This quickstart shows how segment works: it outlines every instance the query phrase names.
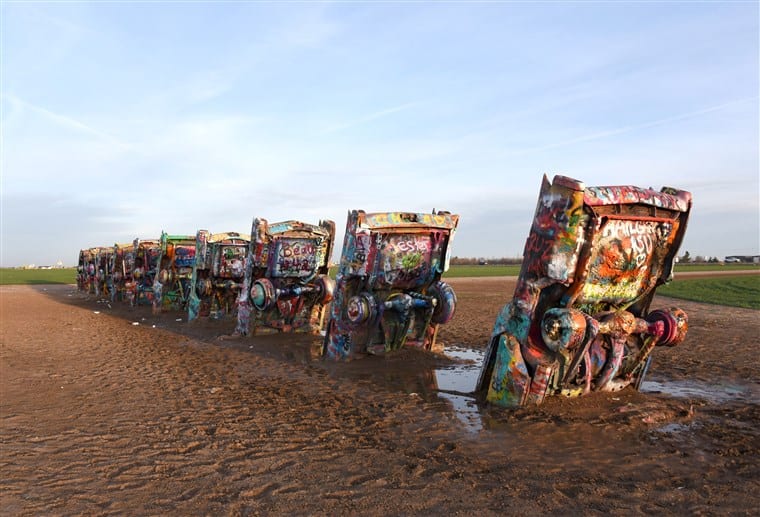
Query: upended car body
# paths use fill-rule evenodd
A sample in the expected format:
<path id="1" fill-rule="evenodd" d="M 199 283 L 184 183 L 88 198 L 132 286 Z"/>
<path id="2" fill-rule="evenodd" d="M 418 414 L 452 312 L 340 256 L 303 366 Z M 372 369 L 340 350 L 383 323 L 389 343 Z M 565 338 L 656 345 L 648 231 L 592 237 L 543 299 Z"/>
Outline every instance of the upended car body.
<path id="1" fill-rule="evenodd" d="M 439 280 L 448 267 L 451 242 L 457 227 L 459 216 L 447 212 L 421 213 L 392 212 L 372 213 L 354 210 L 349 213 L 339 268 L 336 279 L 336 290 L 323 347 L 323 354 L 329 358 L 338 360 L 349 359 L 366 354 L 382 354 L 408 345 L 439 352 L 442 348 L 436 345 L 436 335 L 439 324 L 447 323 L 453 316 L 457 300 L 452 287 Z"/>
<path id="2" fill-rule="evenodd" d="M 94 285 L 94 294 L 100 298 L 110 298 L 113 288 L 111 270 L 113 266 L 114 247 L 110 246 L 101 246 L 93 249 L 94 253 L 94 258 L 95 276 L 93 281 Z"/>
<path id="3" fill-rule="evenodd" d="M 158 266 L 162 251 L 160 240 L 154 239 L 142 239 L 136 238 L 133 243 L 134 249 L 134 265 L 132 271 L 131 277 L 125 284 L 125 288 L 132 293 L 127 298 L 132 305 L 152 305 L 154 298 L 154 289 L 153 284 L 158 271 Z"/>
<path id="4" fill-rule="evenodd" d="M 89 248 L 85 249 L 81 249 L 79 254 L 77 270 L 77 284 L 79 291 L 90 294 L 94 294 L 95 290 L 95 280 L 96 270 L 95 259 L 97 252 L 97 248 Z"/>
<path id="5" fill-rule="evenodd" d="M 112 287 L 110 293 L 111 301 L 121 301 L 130 300 L 134 292 L 130 289 L 133 275 L 135 259 L 135 242 L 129 243 L 116 243 L 113 248 L 113 253 L 111 256 L 110 277 L 109 282 Z"/>
<path id="6" fill-rule="evenodd" d="M 325 305 L 331 301 L 334 289 L 334 281 L 328 276 L 329 260 L 334 242 L 335 226 L 333 221 L 327 220 L 315 225 L 293 220 L 269 224 L 266 219 L 255 218 L 252 225 L 250 245 L 246 263 L 244 283 L 238 301 L 238 316 L 235 334 L 244 335 L 266 332 L 306 332 L 317 333 L 322 330 L 325 317 Z"/>
<path id="7" fill-rule="evenodd" d="M 196 259 L 193 268 L 188 307 L 188 322 L 201 317 L 219 318 L 236 313 L 237 299 L 244 282 L 245 272 L 245 260 L 250 246 L 250 235 L 231 232 L 210 234 L 207 230 L 200 230 L 196 236 Z"/>
<path id="8" fill-rule="evenodd" d="M 158 240 L 143 240 L 136 238 L 131 243 L 115 244 L 113 249 L 112 264 L 110 271 L 110 282 L 112 286 L 111 295 L 112 301 L 128 301 L 130 305 L 149 304 L 153 301 L 153 292 L 152 288 L 153 280 L 156 274 L 155 269 L 160 253 L 160 245 Z"/>
<path id="9" fill-rule="evenodd" d="M 671 279 L 676 254 L 684 236 L 691 207 L 691 193 L 666 187 L 659 191 L 630 186 L 586 187 L 581 181 L 556 175 L 552 184 L 544 177 L 532 226 L 525 246 L 523 264 L 512 300 L 505 305 L 497 319 L 476 389 L 489 403 L 509 407 L 541 403 L 547 395 L 582 395 L 594 390 L 613 391 L 632 385 L 638 389 L 650 365 L 652 349 L 657 345 L 673 346 L 683 341 L 688 327 L 687 315 L 677 307 L 649 311 L 657 287 Z"/>
<path id="10" fill-rule="evenodd" d="M 195 262 L 196 250 L 196 237 L 192 235 L 172 235 L 162 232 L 160 239 L 160 250 L 152 286 L 154 295 L 153 302 L 153 308 L 156 313 L 162 309 L 179 310 L 185 310 L 189 298 L 193 267 Z"/>

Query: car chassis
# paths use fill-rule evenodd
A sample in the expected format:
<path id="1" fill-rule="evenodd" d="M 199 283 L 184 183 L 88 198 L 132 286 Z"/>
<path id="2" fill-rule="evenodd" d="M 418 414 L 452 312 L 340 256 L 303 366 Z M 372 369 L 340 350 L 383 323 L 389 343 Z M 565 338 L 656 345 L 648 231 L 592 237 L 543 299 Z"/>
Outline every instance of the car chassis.
<path id="1" fill-rule="evenodd" d="M 666 187 L 659 192 L 631 186 L 585 187 L 581 181 L 556 175 L 552 184 L 544 177 L 532 227 L 525 246 L 523 263 L 512 300 L 505 305 L 496 321 L 476 389 L 488 403 L 508 407 L 542 403 L 547 395 L 577 396 L 594 391 L 615 391 L 632 384 L 637 390 L 648 371 L 654 346 L 675 346 L 684 340 L 688 327 L 687 315 L 677 308 L 648 311 L 657 286 L 671 280 L 676 254 L 684 236 L 691 207 L 691 193 Z"/>
<path id="2" fill-rule="evenodd" d="M 245 271 L 245 262 L 250 242 L 250 236 L 233 232 L 211 234 L 205 230 L 200 230 L 196 236 L 196 259 L 193 268 L 188 306 L 188 321 L 192 321 L 200 317 L 220 318 L 226 315 L 234 315 L 237 305 L 237 300 L 244 281 Z"/>
<path id="3" fill-rule="evenodd" d="M 456 297 L 452 288 L 439 280 L 448 267 L 451 241 L 455 233 L 459 217 L 443 211 L 428 213 L 391 212 L 383 213 L 366 213 L 360 210 L 349 211 L 340 264 L 336 279 L 337 286 L 322 352 L 326 357 L 336 360 L 348 360 L 364 354 L 382 354 L 408 346 L 441 352 L 442 346 L 436 346 L 436 336 L 439 324 L 447 323 L 453 316 L 456 304 Z"/>
<path id="4" fill-rule="evenodd" d="M 235 335 L 245 335 L 266 332 L 302 332 L 319 333 L 324 329 L 325 307 L 332 299 L 335 283 L 328 275 L 329 261 L 332 251 L 336 225 L 330 220 L 320 221 L 319 226 L 293 220 L 269 224 L 266 219 L 253 218 L 249 251 L 246 259 L 245 280 L 238 299 L 238 318 Z"/>

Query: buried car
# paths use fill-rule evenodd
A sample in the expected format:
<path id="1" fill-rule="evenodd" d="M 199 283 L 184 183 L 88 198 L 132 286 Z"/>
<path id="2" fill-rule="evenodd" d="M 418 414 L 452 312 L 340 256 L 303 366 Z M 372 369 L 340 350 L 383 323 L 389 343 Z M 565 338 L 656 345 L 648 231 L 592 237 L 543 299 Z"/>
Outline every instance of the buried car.
<path id="1" fill-rule="evenodd" d="M 95 293 L 95 280 L 96 270 L 95 259 L 97 252 L 97 248 L 90 248 L 80 250 L 77 269 L 77 282 L 78 290 L 90 294 Z"/>
<path id="2" fill-rule="evenodd" d="M 155 313 L 165 308 L 173 310 L 185 310 L 189 298 L 192 274 L 196 253 L 196 237 L 192 235 L 172 235 L 162 232 L 160 239 L 160 247 L 152 285 L 153 293 L 153 308 Z"/>
<path id="3" fill-rule="evenodd" d="M 138 239 L 134 239 L 134 264 L 132 272 L 131 279 L 126 282 L 126 289 L 132 293 L 127 295 L 128 299 L 132 305 L 152 305 L 154 298 L 153 282 L 157 273 L 159 261 L 162 251 L 160 240 L 152 239 Z"/>
<path id="4" fill-rule="evenodd" d="M 94 292 L 97 297 L 110 298 L 113 288 L 111 271 L 113 266 L 114 247 L 110 246 L 104 246 L 91 249 L 94 251 L 94 263 L 95 275 L 93 280 Z"/>
<path id="5" fill-rule="evenodd" d="M 233 232 L 211 234 L 205 230 L 200 230 L 196 236 L 196 259 L 192 271 L 191 290 L 188 304 L 188 321 L 196 320 L 199 316 L 217 318 L 234 313 L 239 293 L 244 281 L 245 271 L 245 259 L 249 251 L 250 236 Z"/>
<path id="6" fill-rule="evenodd" d="M 505 305 L 497 319 L 476 388 L 488 403 L 509 407 L 541 403 L 547 395 L 582 395 L 594 390 L 613 391 L 632 385 L 637 389 L 648 371 L 654 346 L 674 346 L 683 341 L 688 327 L 687 315 L 678 308 L 649 310 L 656 287 L 671 280 L 676 254 L 684 236 L 691 207 L 691 196 L 689 192 L 666 187 L 659 191 L 631 186 L 586 187 L 581 181 L 556 175 L 552 183 L 544 176 L 533 223 L 525 246 L 523 263 L 512 300 Z"/>
<path id="7" fill-rule="evenodd" d="M 135 260 L 135 242 L 122 244 L 118 243 L 114 245 L 111 259 L 110 276 L 109 281 L 112 287 L 110 295 L 112 301 L 118 301 L 131 300 L 133 295 L 132 284 L 132 278 Z"/>
<path id="8" fill-rule="evenodd" d="M 457 300 L 452 288 L 439 279 L 448 268 L 451 242 L 460 217 L 447 212 L 419 213 L 396 212 L 370 213 L 355 210 L 349 213 L 340 264 L 336 279 L 336 290 L 323 346 L 323 355 L 333 359 L 350 359 L 362 354 L 381 354 L 407 346 L 415 346 L 426 350 L 441 351 L 443 347 L 435 345 L 438 324 L 447 323 L 453 316 Z"/>
<path id="9" fill-rule="evenodd" d="M 327 220 L 315 225 L 293 220 L 270 224 L 264 219 L 255 218 L 253 222 L 243 284 L 238 301 L 238 315 L 235 335 L 255 334 L 259 332 L 320 332 L 323 327 L 326 305 L 333 298 L 334 282 L 328 275 L 329 260 L 334 242 L 335 226 L 333 221 Z"/>

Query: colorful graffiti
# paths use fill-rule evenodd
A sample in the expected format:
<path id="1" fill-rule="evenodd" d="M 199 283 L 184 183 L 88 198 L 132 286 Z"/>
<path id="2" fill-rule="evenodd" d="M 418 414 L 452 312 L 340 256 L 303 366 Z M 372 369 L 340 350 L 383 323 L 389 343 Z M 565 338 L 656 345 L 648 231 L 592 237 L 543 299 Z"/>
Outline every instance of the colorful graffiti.
<path id="1" fill-rule="evenodd" d="M 505 306 L 497 319 L 485 357 L 477 389 L 488 403 L 509 407 L 541 403 L 547 395 L 580 395 L 595 390 L 615 391 L 629 385 L 639 386 L 647 372 L 653 348 L 658 345 L 673 346 L 683 341 L 688 327 L 687 315 L 678 308 L 648 311 L 656 287 L 671 280 L 674 260 L 685 232 L 691 205 L 691 194 L 666 187 L 660 192 L 631 186 L 609 187 L 586 187 L 580 181 L 556 175 L 552 183 L 544 176 L 533 224 L 525 246 L 523 265 L 512 300 Z"/>
<path id="2" fill-rule="evenodd" d="M 245 274 L 237 304 L 237 323 L 235 334 L 244 335 L 268 332 L 306 332 L 317 333 L 323 330 L 326 308 L 333 296 L 334 282 L 328 275 L 329 261 L 333 246 L 335 231 L 335 223 L 327 220 L 315 225 L 293 220 L 270 224 L 264 219 L 254 218 L 248 252 L 245 258 Z"/>
<path id="3" fill-rule="evenodd" d="M 369 214 L 357 210 L 349 212 L 340 263 L 336 279 L 336 290 L 323 347 L 323 355 L 331 359 L 343 360 L 366 354 L 382 354 L 408 345 L 435 351 L 438 324 L 447 323 L 453 316 L 456 304 L 456 297 L 452 288 L 440 280 L 442 273 L 448 269 L 448 260 L 451 243 L 460 217 L 444 212 L 429 214 L 394 212 Z"/>
<path id="4" fill-rule="evenodd" d="M 199 317 L 220 318 L 229 315 L 234 316 L 237 308 L 237 299 L 244 283 L 245 263 L 251 236 L 234 232 L 211 234 L 204 230 L 199 230 L 196 236 L 195 260 L 193 265 L 189 298 L 187 305 L 188 321 L 193 321 Z"/>
<path id="5" fill-rule="evenodd" d="M 165 309 L 178 310 L 185 310 L 189 299 L 193 267 L 195 262 L 196 246 L 196 236 L 180 235 L 172 235 L 162 232 L 160 240 L 160 251 L 156 266 L 152 287 L 153 291 L 153 308 L 155 313 Z"/>
<path id="6" fill-rule="evenodd" d="M 96 258 L 99 248 L 95 247 L 80 250 L 77 269 L 77 286 L 80 291 L 90 294 L 95 294 L 96 284 L 96 273 L 97 269 L 96 262 Z"/>

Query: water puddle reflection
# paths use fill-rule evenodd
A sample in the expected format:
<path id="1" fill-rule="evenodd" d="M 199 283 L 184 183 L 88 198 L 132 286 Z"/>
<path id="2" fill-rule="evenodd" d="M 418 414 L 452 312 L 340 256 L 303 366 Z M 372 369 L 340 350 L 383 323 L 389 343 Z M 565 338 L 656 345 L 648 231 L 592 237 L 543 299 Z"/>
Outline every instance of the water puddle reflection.
<path id="1" fill-rule="evenodd" d="M 640 390 L 643 393 L 662 393 L 679 398 L 697 398 L 716 403 L 735 401 L 745 401 L 749 402 L 760 400 L 760 388 L 756 386 L 746 385 L 711 383 L 710 384 L 698 381 L 677 380 L 662 382 L 651 380 L 642 382 Z"/>
<path id="2" fill-rule="evenodd" d="M 483 429 L 483 421 L 477 403 L 473 394 L 482 363 L 484 351 L 453 347 L 445 350 L 447 356 L 458 360 L 458 363 L 434 370 L 438 397 L 451 403 L 455 415 L 464 425 L 468 432 L 476 433 Z"/>

